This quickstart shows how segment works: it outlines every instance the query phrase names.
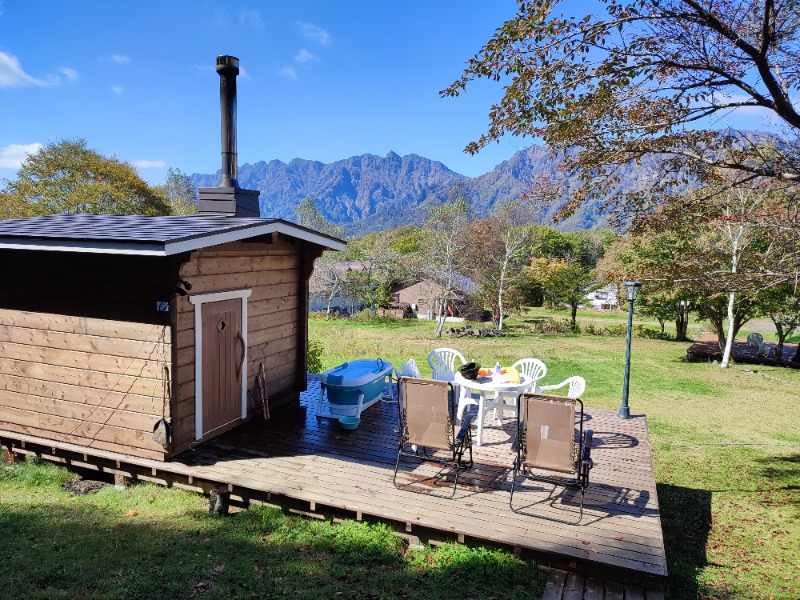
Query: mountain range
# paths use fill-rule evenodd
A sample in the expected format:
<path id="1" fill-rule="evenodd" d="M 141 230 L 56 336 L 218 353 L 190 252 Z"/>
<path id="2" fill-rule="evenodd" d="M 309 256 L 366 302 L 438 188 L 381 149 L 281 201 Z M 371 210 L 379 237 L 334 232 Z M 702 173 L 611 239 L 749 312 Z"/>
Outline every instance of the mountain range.
<path id="1" fill-rule="evenodd" d="M 518 152 L 488 173 L 471 178 L 455 172 L 440 162 L 413 154 L 402 156 L 390 151 L 385 157 L 369 154 L 352 157 L 327 164 L 299 158 L 286 163 L 276 160 L 241 165 L 238 170 L 238 181 L 241 188 L 259 190 L 261 215 L 265 217 L 277 217 L 292 221 L 296 219 L 296 208 L 302 199 L 310 197 L 315 200 L 317 208 L 327 220 L 342 227 L 346 234 L 356 236 L 409 224 L 423 225 L 429 207 L 445 202 L 454 186 L 469 202 L 473 215 L 480 218 L 488 216 L 496 204 L 517 198 L 530 189 L 538 177 L 556 176 L 560 157 L 554 157 L 548 148 L 534 145 Z M 573 216 L 557 225 L 561 230 L 577 230 L 607 223 L 601 199 L 583 205 Z M 632 166 L 621 176 L 626 188 L 646 179 L 649 168 Z M 568 191 L 539 213 L 539 222 L 552 225 L 552 217 L 567 201 Z M 195 187 L 216 187 L 220 179 L 220 171 L 214 174 L 191 174 L 190 178 Z M 567 190 L 578 182 L 567 181 Z"/>

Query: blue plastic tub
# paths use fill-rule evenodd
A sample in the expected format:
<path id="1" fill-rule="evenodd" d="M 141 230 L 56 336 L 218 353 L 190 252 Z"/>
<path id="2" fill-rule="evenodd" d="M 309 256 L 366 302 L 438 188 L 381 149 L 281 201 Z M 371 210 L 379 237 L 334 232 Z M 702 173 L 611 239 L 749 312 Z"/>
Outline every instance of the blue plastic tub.
<path id="1" fill-rule="evenodd" d="M 353 416 L 360 417 L 360 412 L 378 401 L 383 394 L 386 378 L 393 372 L 393 366 L 389 362 L 379 359 L 362 359 L 348 362 L 328 370 L 321 374 L 320 378 L 321 386 L 320 406 L 318 410 L 318 416 Z M 322 395 L 326 391 L 331 415 L 321 414 Z M 359 401 L 363 393 L 363 397 L 359 408 Z"/>

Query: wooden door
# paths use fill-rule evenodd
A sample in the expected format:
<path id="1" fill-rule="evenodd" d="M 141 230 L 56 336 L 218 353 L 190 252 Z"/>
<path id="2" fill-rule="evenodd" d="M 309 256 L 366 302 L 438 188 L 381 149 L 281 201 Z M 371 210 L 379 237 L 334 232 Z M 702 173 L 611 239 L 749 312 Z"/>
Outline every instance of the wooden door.
<path id="1" fill-rule="evenodd" d="M 240 418 L 242 411 L 241 370 L 245 349 L 241 331 L 242 313 L 242 300 L 238 298 L 234 299 L 204 303 L 202 307 L 202 350 L 203 372 L 202 413 L 203 435 Z"/>

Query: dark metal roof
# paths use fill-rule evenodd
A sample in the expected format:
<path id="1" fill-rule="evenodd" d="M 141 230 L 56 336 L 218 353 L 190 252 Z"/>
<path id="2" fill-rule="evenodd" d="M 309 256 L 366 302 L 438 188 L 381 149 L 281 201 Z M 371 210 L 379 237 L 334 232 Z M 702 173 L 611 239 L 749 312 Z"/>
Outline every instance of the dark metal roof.
<path id="1" fill-rule="evenodd" d="M 332 249 L 341 250 L 345 245 L 342 240 L 278 219 L 242 218 L 202 215 L 149 217 L 145 216 L 113 215 L 65 214 L 0 221 L 0 248 L 127 254 L 170 255 L 277 232 Z"/>

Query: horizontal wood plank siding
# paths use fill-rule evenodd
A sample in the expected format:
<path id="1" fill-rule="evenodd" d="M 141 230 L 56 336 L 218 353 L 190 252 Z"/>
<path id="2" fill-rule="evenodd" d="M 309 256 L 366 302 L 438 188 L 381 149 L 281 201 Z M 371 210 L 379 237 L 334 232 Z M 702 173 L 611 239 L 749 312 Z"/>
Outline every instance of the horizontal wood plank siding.
<path id="1" fill-rule="evenodd" d="M 191 295 L 246 289 L 253 290 L 247 301 L 248 373 L 247 389 L 255 389 L 255 377 L 262 363 L 266 374 L 268 395 L 272 398 L 292 396 L 305 386 L 305 347 L 299 344 L 298 327 L 308 319 L 302 256 L 306 249 L 304 245 L 276 234 L 272 243 L 258 243 L 236 242 L 194 252 L 180 270 L 180 276 L 192 285 Z M 192 446 L 195 438 L 195 352 L 194 307 L 187 296 L 176 300 L 176 361 L 177 401 L 174 408 L 175 430 L 173 453 L 178 453 Z M 299 382 L 296 374 L 299 368 L 303 369 L 303 380 Z"/>
<path id="2" fill-rule="evenodd" d="M 171 363 L 171 330 L 165 325 L 116 321 L 79 316 L 39 313 L 1 308 L 0 314 L 0 421 L 4 429 L 153 459 L 164 459 L 164 449 L 150 438 L 153 427 L 161 416 L 163 400 L 163 366 Z"/>

